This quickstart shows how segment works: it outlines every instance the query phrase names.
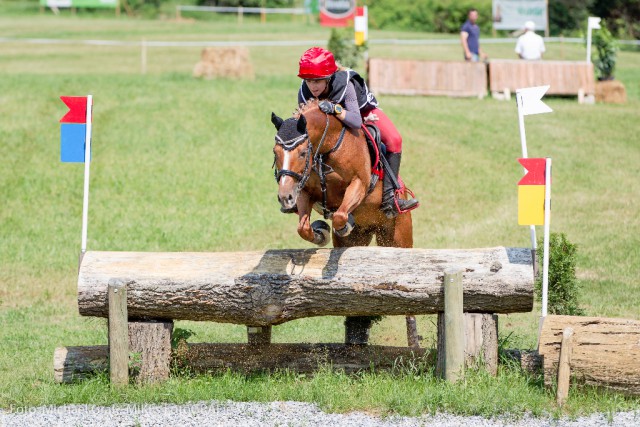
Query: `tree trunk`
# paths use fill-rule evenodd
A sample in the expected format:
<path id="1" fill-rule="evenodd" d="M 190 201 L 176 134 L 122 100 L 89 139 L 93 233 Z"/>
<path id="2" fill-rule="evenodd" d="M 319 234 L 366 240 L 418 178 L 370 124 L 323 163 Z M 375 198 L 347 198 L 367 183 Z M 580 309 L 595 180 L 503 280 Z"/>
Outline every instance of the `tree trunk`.
<path id="1" fill-rule="evenodd" d="M 433 314 L 443 310 L 443 278 L 445 269 L 454 266 L 463 267 L 464 311 L 498 313 L 529 312 L 533 305 L 533 280 L 530 251 L 525 248 L 499 248 L 459 250 L 436 250 L 369 247 L 356 247 L 344 249 L 272 250 L 263 252 L 211 253 L 172 253 L 86 252 L 80 268 L 78 282 L 78 299 L 80 315 L 106 317 L 108 309 L 106 291 L 109 278 L 120 278 L 127 284 L 129 317 L 164 319 L 204 320 L 258 326 L 273 325 L 300 318 L 326 315 L 351 316 Z"/>
<path id="2" fill-rule="evenodd" d="M 550 315 L 545 318 L 542 326 L 538 352 L 543 358 L 545 384 L 550 386 L 556 378 L 563 330 L 568 327 L 573 328 L 573 336 L 571 362 L 571 378 L 589 385 L 600 386 L 610 389 L 640 396 L 640 320 L 591 317 L 561 316 Z"/>
<path id="3" fill-rule="evenodd" d="M 429 352 L 425 349 L 413 349 L 405 347 L 364 346 L 337 344 L 274 344 L 266 346 L 259 346 L 247 344 L 217 344 L 198 343 L 181 346 L 172 354 L 172 360 L 177 366 L 186 368 L 193 372 L 222 373 L 228 369 L 245 373 L 272 371 L 276 369 L 285 369 L 299 373 L 312 373 L 317 371 L 319 367 L 326 366 L 349 373 L 365 370 L 390 370 L 404 366 L 426 366 L 429 362 Z M 56 349 L 54 355 L 54 378 L 56 382 L 63 383 L 85 378 L 99 371 L 105 371 L 107 367 L 108 346 L 93 346 L 91 347 L 61 347 Z"/>

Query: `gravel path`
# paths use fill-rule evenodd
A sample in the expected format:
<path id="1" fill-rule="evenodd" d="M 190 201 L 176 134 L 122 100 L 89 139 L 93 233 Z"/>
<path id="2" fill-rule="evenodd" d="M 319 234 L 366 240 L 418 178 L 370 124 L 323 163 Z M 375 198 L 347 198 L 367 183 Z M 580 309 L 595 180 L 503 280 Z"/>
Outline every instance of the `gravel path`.
<path id="1" fill-rule="evenodd" d="M 418 417 L 375 417 L 363 413 L 333 414 L 322 412 L 316 405 L 297 402 L 279 402 L 263 403 L 226 401 L 228 402 L 205 402 L 183 405 L 125 405 L 106 407 L 87 405 L 73 405 L 57 407 L 14 408 L 12 412 L 0 411 L 0 427 L 27 426 L 31 427 L 78 426 L 87 427 L 138 426 L 169 427 L 240 426 L 244 427 L 267 426 L 318 427 L 322 426 L 373 427 L 391 426 L 396 427 L 423 426 L 445 427 L 472 426 L 506 426 L 539 427 L 546 426 L 571 427 L 614 426 L 635 427 L 640 426 L 640 412 L 628 412 L 618 413 L 610 421 L 603 413 L 571 420 L 567 419 L 560 420 L 526 417 L 515 419 L 504 418 L 490 419 L 475 416 L 465 417 L 446 414 Z"/>

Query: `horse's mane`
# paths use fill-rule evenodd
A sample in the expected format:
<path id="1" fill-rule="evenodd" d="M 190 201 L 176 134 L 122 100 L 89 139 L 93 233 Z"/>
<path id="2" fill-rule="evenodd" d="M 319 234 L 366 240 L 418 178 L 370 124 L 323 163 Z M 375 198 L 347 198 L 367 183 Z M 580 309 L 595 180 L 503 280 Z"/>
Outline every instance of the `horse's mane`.
<path id="1" fill-rule="evenodd" d="M 314 107 L 318 108 L 318 102 L 319 102 L 317 98 L 312 98 L 303 103 L 299 104 L 295 111 L 294 111 L 293 115 L 296 119 L 300 117 L 300 115 L 301 115 L 309 110 Z"/>

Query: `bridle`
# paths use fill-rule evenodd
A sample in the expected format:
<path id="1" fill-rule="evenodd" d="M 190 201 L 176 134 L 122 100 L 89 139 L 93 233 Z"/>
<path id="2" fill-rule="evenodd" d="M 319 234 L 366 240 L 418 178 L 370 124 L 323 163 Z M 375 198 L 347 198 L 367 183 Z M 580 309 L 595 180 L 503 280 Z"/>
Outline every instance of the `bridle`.
<path id="1" fill-rule="evenodd" d="M 276 159 L 274 154 L 274 161 L 273 165 L 275 178 L 278 183 L 282 176 L 290 176 L 298 181 L 296 192 L 303 189 L 311 175 L 312 170 L 318 174 L 321 183 L 323 215 L 326 220 L 330 217 L 331 211 L 326 208 L 327 202 L 326 175 L 334 171 L 326 162 L 329 155 L 339 149 L 343 141 L 346 132 L 346 128 L 343 124 L 340 134 L 335 146 L 326 153 L 319 153 L 325 141 L 329 127 L 329 114 L 326 114 L 326 124 L 321 138 L 315 153 L 313 153 L 313 145 L 307 132 L 295 138 L 284 141 L 277 134 L 275 138 L 276 144 L 282 146 L 285 151 L 290 151 L 294 149 L 305 142 L 308 142 L 308 148 L 305 154 L 305 166 L 302 174 L 286 169 L 279 170 L 276 166 Z"/>

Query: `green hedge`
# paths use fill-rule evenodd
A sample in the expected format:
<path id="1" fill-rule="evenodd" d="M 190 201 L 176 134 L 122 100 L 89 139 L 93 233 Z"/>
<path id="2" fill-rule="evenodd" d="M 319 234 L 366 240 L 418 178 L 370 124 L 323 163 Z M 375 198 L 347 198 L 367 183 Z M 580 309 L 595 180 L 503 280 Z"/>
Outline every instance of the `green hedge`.
<path id="1" fill-rule="evenodd" d="M 369 0 L 365 2 L 368 6 L 369 14 L 369 24 L 371 28 L 386 29 L 400 29 L 433 32 L 455 33 L 459 31 L 467 16 L 469 9 L 474 8 L 478 10 L 479 14 L 478 24 L 483 32 L 490 32 L 492 27 L 491 16 L 492 0 L 473 1 L 469 0 L 417 0 L 413 1 L 399 0 Z"/>

